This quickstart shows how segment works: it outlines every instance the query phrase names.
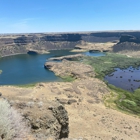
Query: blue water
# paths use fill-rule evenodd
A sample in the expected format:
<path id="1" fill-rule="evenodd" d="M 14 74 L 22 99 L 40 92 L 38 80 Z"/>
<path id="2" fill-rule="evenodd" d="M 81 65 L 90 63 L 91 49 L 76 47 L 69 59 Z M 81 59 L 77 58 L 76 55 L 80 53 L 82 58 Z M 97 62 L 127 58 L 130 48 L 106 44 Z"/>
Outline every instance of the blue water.
<path id="1" fill-rule="evenodd" d="M 105 76 L 105 80 L 108 81 L 109 84 L 115 85 L 115 86 L 123 89 L 132 92 L 138 88 L 140 88 L 140 67 L 136 68 L 130 67 L 126 69 L 122 69 L 116 68 L 115 70 L 112 74 Z"/>
<path id="2" fill-rule="evenodd" d="M 78 53 L 71 52 L 67 50 L 57 50 L 53 51 L 50 51 L 50 54 L 41 54 L 35 55 L 23 54 L 11 56 L 0 58 L 0 70 L 4 71 L 0 75 L 0 85 L 18 85 L 35 83 L 42 82 L 60 81 L 62 80 L 58 77 L 52 72 L 44 68 L 44 65 L 48 58 L 53 57 L 58 57 L 66 55 L 76 54 Z M 86 55 L 97 56 L 105 55 L 102 53 L 88 53 L 87 51 Z"/>
<path id="3" fill-rule="evenodd" d="M 86 52 L 82 53 L 85 54 L 87 56 L 95 56 L 93 57 L 105 56 L 107 54 L 100 52 Z"/>

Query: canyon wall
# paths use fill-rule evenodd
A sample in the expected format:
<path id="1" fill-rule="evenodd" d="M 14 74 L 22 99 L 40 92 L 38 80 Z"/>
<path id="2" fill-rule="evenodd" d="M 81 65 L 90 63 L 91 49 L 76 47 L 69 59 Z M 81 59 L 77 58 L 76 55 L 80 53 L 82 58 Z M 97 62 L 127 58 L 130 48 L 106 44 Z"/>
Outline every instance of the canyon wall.
<path id="1" fill-rule="evenodd" d="M 140 43 L 140 32 L 85 32 L 83 33 L 52 33 L 48 34 L 44 33 L 40 33 L 20 34 L 1 34 L 0 37 L 0 56 L 4 56 L 9 55 L 21 53 L 28 53 L 29 51 L 33 51 L 39 53 L 44 53 L 50 50 L 59 49 L 73 49 L 75 46 L 80 45 L 84 42 L 99 43 L 114 42 L 118 42 L 120 39 L 119 46 L 120 44 L 120 43 L 129 42 Z M 115 47 L 114 52 L 116 49 Z"/>
<path id="2" fill-rule="evenodd" d="M 130 34 L 122 34 L 119 41 L 116 45 L 113 46 L 113 52 L 127 52 L 134 51 L 132 52 L 136 51 L 134 52 L 139 51 L 140 51 L 140 33 L 136 32 L 134 35 L 134 33 Z"/>

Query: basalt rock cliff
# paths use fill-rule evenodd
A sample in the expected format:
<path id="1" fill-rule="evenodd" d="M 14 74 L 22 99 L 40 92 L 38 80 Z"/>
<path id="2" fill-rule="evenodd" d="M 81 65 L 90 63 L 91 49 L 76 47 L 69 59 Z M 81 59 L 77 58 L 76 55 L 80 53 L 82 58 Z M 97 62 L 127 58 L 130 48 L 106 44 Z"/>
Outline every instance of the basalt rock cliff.
<path id="1" fill-rule="evenodd" d="M 127 41 L 129 42 L 140 43 L 140 32 L 125 32 L 121 31 L 119 32 L 113 31 L 115 32 L 95 32 L 67 33 L 49 33 L 51 34 L 44 33 L 16 34 L 1 34 L 0 37 L 0 56 L 12 55 L 13 54 L 33 52 L 38 53 L 45 53 L 50 50 L 59 49 L 72 49 L 76 47 L 77 45 L 81 45 L 83 42 L 100 43 L 113 42 L 117 42 L 120 38 L 120 42 L 119 44 Z"/>
<path id="2" fill-rule="evenodd" d="M 129 35 L 122 35 L 120 39 L 120 43 L 125 42 L 129 42 L 140 43 L 140 37 Z"/>
<path id="3" fill-rule="evenodd" d="M 122 52 L 135 51 L 140 51 L 140 34 L 136 33 L 138 34 L 130 34 L 132 35 L 128 34 L 125 34 L 121 35 L 120 40 L 118 44 L 114 45 L 113 50 L 113 52 L 119 52 L 124 51 Z"/>

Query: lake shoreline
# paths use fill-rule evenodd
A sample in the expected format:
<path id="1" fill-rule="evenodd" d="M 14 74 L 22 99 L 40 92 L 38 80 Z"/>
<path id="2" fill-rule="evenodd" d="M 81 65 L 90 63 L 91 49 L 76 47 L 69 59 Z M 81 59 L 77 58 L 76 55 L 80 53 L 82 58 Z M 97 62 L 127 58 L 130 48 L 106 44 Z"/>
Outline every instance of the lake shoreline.
<path id="1" fill-rule="evenodd" d="M 28 54 L 28 52 L 26 53 L 17 53 L 6 55 L 0 57 L 1 58 L 8 57 L 9 56 L 13 56 L 25 54 Z M 47 51 L 43 53 L 37 53 L 40 54 L 49 54 L 51 52 Z M 29 55 L 31 55 L 30 53 Z"/>
<path id="2" fill-rule="evenodd" d="M 28 53 L 14 53 L 16 54 L 12 54 L 1 56 L 0 58 L 2 58 L 10 56 L 14 56 L 19 55 L 26 54 Z"/>
<path id="3" fill-rule="evenodd" d="M 118 97 L 120 94 L 120 90 L 117 94 L 117 90 L 112 88 L 107 85 L 101 80 L 96 78 L 95 75 L 96 73 L 94 67 L 88 65 L 81 62 L 75 62 L 64 60 L 61 64 L 53 62 L 51 70 L 57 75 L 61 76 L 71 76 L 76 78 L 69 82 L 40 82 L 35 85 L 27 87 L 9 86 L 0 86 L 0 90 L 2 94 L 2 98 L 6 98 L 12 105 L 14 107 L 20 112 L 28 118 L 30 118 L 29 123 L 37 126 L 35 131 L 32 126 L 32 135 L 42 134 L 44 137 L 44 132 L 53 130 L 57 126 L 61 128 L 60 124 L 56 125 L 57 118 L 53 118 L 54 121 L 56 119 L 55 123 L 51 120 L 53 116 L 51 109 L 54 109 L 54 104 L 58 103 L 68 112 L 68 116 L 69 120 L 67 121 L 69 128 L 69 137 L 73 138 L 84 137 L 90 140 L 95 138 L 95 136 L 104 139 L 106 136 L 106 140 L 111 139 L 116 136 L 119 137 L 120 135 L 120 130 L 128 126 L 135 128 L 136 124 L 138 128 L 133 130 L 131 137 L 135 138 L 139 137 L 139 133 L 138 135 L 136 130 L 140 128 L 139 124 L 138 126 L 139 120 L 138 115 L 129 111 L 125 109 L 117 109 L 119 108 L 116 104 L 117 101 L 121 100 L 121 103 L 126 102 L 131 102 L 123 98 L 124 93 L 123 89 L 120 98 L 114 101 L 114 97 Z M 129 139 L 129 136 L 126 135 L 126 132 L 131 133 L 132 129 L 124 129 L 126 130 L 121 132 L 121 138 L 125 139 Z M 48 128 L 44 127 L 45 124 L 47 124 L 51 121 L 53 125 Z M 101 130 L 103 131 L 93 131 L 93 129 Z M 112 97 L 112 93 L 117 95 Z M 88 57 L 93 59 L 94 57 Z M 108 62 L 104 64 L 109 64 Z M 43 125 L 39 125 L 38 124 L 43 124 Z M 125 123 L 121 123 L 125 121 Z M 44 119 L 41 118 L 48 118 Z"/>

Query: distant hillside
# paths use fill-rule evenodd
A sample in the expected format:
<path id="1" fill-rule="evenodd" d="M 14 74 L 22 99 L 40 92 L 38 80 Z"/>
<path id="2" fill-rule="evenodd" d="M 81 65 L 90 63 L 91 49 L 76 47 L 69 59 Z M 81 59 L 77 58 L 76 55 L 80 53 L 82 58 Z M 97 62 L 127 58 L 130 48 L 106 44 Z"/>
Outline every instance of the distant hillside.
<path id="1" fill-rule="evenodd" d="M 133 35 L 127 34 L 125 34 L 121 35 L 119 43 L 114 46 L 113 48 L 113 52 L 128 51 L 140 51 L 140 36 L 137 32 L 134 37 L 134 32 Z"/>
<path id="2" fill-rule="evenodd" d="M 120 39 L 120 43 L 125 42 L 129 42 L 140 43 L 140 37 L 129 35 L 122 35 Z"/>
<path id="3" fill-rule="evenodd" d="M 55 33 L 50 34 L 42 33 L 20 34 L 14 34 L 4 35 L 0 35 L 0 54 L 1 56 L 10 55 L 18 53 L 28 53 L 30 50 L 38 52 L 42 52 L 54 49 L 73 49 L 77 44 L 81 44 L 81 42 L 88 42 L 97 43 L 114 42 L 118 42 L 120 39 L 119 45 L 118 43 L 115 47 L 114 45 L 114 51 L 116 51 L 116 47 L 118 47 L 121 45 L 120 43 L 129 42 L 133 42 L 138 43 L 140 42 L 139 37 L 140 39 L 140 32 L 117 32 L 113 31 L 115 32 L 97 32 L 77 33 L 59 33 L 53 34 Z"/>

